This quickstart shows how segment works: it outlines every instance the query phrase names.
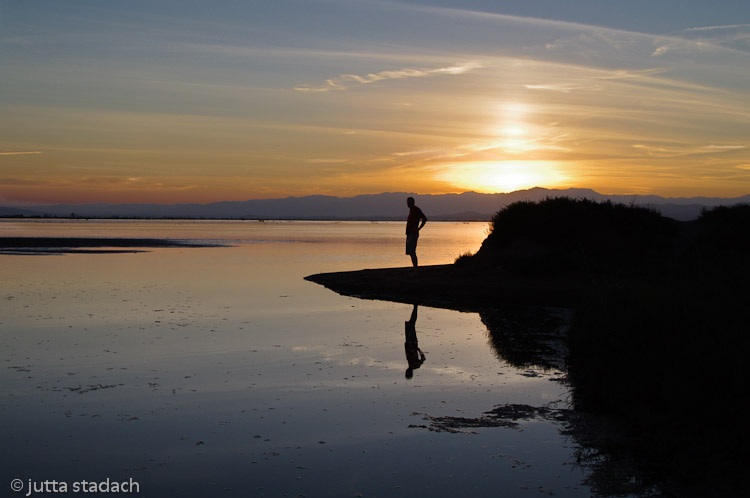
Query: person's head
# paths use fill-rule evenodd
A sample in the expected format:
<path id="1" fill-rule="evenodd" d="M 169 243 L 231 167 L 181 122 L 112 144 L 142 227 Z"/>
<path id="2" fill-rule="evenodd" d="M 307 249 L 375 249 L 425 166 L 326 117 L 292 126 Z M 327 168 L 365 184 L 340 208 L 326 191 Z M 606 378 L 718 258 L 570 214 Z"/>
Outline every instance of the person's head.
<path id="1" fill-rule="evenodd" d="M 407 200 L 407 206 L 411 208 L 412 207 L 415 205 L 415 199 L 412 197 L 408 197 Z"/>

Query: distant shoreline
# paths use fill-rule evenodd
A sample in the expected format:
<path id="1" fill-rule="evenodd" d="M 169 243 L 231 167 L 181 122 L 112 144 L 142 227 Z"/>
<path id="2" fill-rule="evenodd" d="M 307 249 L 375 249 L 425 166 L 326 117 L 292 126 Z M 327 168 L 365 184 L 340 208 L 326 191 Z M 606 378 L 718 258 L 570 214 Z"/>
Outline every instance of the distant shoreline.
<path id="1" fill-rule="evenodd" d="M 549 198 L 566 197 L 641 206 L 659 211 L 662 215 L 678 220 L 685 221 L 698 218 L 703 209 L 740 203 L 750 203 L 750 193 L 731 198 L 709 197 L 664 197 L 656 195 L 620 194 L 602 194 L 587 188 L 549 189 L 537 187 L 508 193 L 486 193 L 468 192 L 444 194 L 423 194 L 403 192 L 390 192 L 343 197 L 320 195 L 267 199 L 251 199 L 243 201 L 222 201 L 205 204 L 188 203 L 172 204 L 136 203 L 114 204 L 103 202 L 76 204 L 33 205 L 12 207 L 0 205 L 0 216 L 36 218 L 54 217 L 78 219 L 95 218 L 146 219 L 229 219 L 250 220 L 293 219 L 369 221 L 404 220 L 405 199 L 411 195 L 432 221 L 487 221 L 502 207 L 521 201 L 539 201 Z"/>
<path id="2" fill-rule="evenodd" d="M 209 222 L 213 221 L 240 222 L 244 221 L 261 222 L 277 222 L 281 221 L 288 222 L 300 221 L 309 222 L 401 222 L 405 221 L 405 216 L 381 217 L 323 217 L 319 218 L 291 217 L 269 217 L 265 218 L 247 217 L 232 218 L 210 217 L 97 217 L 87 217 L 39 216 L 0 216 L 0 221 L 90 221 L 204 221 Z M 447 216 L 431 216 L 430 222 L 488 222 L 491 218 L 490 214 L 472 218 L 459 218 Z"/>

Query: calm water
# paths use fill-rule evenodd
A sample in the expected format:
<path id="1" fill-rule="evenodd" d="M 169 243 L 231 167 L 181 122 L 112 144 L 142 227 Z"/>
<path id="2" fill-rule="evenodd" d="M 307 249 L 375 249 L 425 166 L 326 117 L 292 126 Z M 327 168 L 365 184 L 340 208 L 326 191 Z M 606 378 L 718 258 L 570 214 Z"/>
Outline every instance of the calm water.
<path id="1" fill-rule="evenodd" d="M 0 222 L 0 236 L 143 237 L 210 240 L 230 247 L 152 249 L 141 253 L 31 256 L 1 255 L 2 277 L 0 284 L 0 372 L 4 486 L 17 477 L 25 486 L 16 496 L 28 493 L 28 482 L 127 481 L 139 482 L 139 496 L 494 496 L 589 496 L 584 470 L 575 464 L 574 443 L 560 435 L 557 424 L 542 420 L 525 421 L 515 428 L 492 427 L 454 433 L 428 431 L 425 415 L 476 417 L 500 404 L 565 405 L 569 397 L 559 371 L 511 367 L 490 347 L 487 329 L 476 314 L 419 307 L 415 330 L 426 361 L 406 379 L 405 326 L 414 309 L 409 305 L 344 297 L 302 279 L 311 273 L 406 265 L 402 223 L 247 222 L 41 222 Z M 461 253 L 477 250 L 486 235 L 486 223 L 429 223 L 422 233 L 419 253 L 422 264 L 450 263 Z"/>

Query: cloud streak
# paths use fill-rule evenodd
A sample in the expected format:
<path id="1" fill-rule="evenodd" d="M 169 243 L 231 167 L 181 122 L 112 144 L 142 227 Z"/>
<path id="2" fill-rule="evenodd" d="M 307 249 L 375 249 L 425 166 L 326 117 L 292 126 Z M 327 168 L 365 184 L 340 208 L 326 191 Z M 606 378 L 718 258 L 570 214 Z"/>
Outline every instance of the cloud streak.
<path id="1" fill-rule="evenodd" d="M 364 76 L 353 74 L 342 74 L 335 78 L 328 79 L 324 85 L 319 86 L 301 85 L 294 88 L 296 91 L 317 93 L 347 90 L 354 86 L 365 85 L 381 81 L 410 78 L 417 78 L 430 77 L 442 75 L 460 75 L 480 68 L 483 66 L 476 62 L 467 62 L 467 63 L 437 68 L 404 68 L 396 70 L 387 70 L 374 73 L 370 73 Z"/>
<path id="2" fill-rule="evenodd" d="M 733 25 L 711 26 L 699 27 L 689 28 L 684 31 L 700 31 L 719 30 L 723 30 L 741 28 L 750 28 L 750 24 L 735 24 Z"/>
<path id="3" fill-rule="evenodd" d="M 678 157 L 701 154 L 711 154 L 737 152 L 744 152 L 749 146 L 739 144 L 733 145 L 684 145 L 679 147 L 675 146 L 670 147 L 664 146 L 655 146 L 644 144 L 634 144 L 632 147 L 650 156 L 657 157 Z"/>
<path id="4" fill-rule="evenodd" d="M 670 51 L 683 50 L 704 51 L 710 48 L 720 48 L 745 53 L 750 52 L 750 24 L 736 24 L 732 25 L 709 26 L 689 28 L 682 31 L 668 41 L 657 48 L 652 55 L 658 56 Z"/>

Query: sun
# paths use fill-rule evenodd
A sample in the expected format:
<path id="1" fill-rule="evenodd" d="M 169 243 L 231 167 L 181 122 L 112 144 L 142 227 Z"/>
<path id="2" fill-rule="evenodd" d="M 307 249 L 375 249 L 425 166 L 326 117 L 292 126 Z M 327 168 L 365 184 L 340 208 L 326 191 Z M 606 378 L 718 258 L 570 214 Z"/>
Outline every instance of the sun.
<path id="1" fill-rule="evenodd" d="M 557 164 L 551 161 L 511 160 L 513 161 L 499 161 L 471 162 L 447 165 L 440 169 L 435 176 L 437 180 L 449 183 L 454 187 L 487 193 L 509 192 L 531 188 L 539 186 L 550 187 L 559 186 L 565 182 L 566 178 L 564 174 L 560 172 Z"/>
<path id="2" fill-rule="evenodd" d="M 433 179 L 449 184 L 450 188 L 469 190 L 486 193 L 509 192 L 537 187 L 560 187 L 570 183 L 563 164 L 557 161 L 543 158 L 543 145 L 539 138 L 543 131 L 534 121 L 535 109 L 534 104 L 515 101 L 505 101 L 490 110 L 492 119 L 484 130 L 483 141 L 473 149 L 477 154 L 471 159 L 467 157 L 463 162 L 453 162 L 440 164 L 434 167 Z"/>

